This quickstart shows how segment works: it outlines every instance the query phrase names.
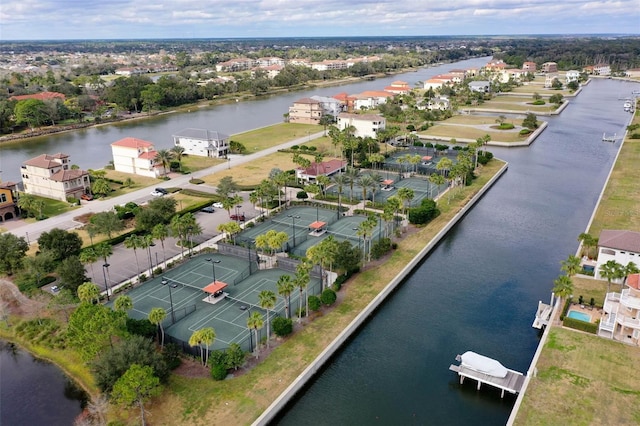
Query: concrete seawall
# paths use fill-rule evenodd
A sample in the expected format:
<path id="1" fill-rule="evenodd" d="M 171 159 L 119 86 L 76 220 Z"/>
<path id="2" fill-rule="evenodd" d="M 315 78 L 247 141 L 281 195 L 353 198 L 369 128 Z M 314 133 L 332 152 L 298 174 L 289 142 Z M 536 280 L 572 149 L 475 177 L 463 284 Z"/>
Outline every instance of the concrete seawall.
<path id="1" fill-rule="evenodd" d="M 434 237 L 366 307 L 354 319 L 317 357 L 287 388 L 262 414 L 252 425 L 267 425 L 305 385 L 318 371 L 360 327 L 366 320 L 404 280 L 449 231 L 452 227 L 460 221 L 464 216 L 508 169 L 508 164 L 505 164 L 480 190 Z"/>

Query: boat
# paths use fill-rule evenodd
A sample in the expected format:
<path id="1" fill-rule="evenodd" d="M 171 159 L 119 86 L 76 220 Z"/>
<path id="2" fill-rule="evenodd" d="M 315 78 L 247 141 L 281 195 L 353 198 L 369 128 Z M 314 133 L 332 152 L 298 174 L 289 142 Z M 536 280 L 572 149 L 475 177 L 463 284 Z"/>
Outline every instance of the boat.
<path id="1" fill-rule="evenodd" d="M 615 143 L 616 141 L 616 135 L 615 132 L 613 136 L 607 136 L 605 135 L 607 134 L 603 133 L 602 141 L 605 142 L 611 142 Z"/>
<path id="2" fill-rule="evenodd" d="M 503 378 L 506 377 L 509 370 L 496 360 L 479 354 L 472 351 L 468 351 L 460 355 L 460 361 L 462 366 L 480 373 L 499 378 Z"/>
<path id="3" fill-rule="evenodd" d="M 624 111 L 629 112 L 633 109 L 632 108 L 633 104 L 632 104 L 631 100 L 626 100 L 623 105 Z"/>

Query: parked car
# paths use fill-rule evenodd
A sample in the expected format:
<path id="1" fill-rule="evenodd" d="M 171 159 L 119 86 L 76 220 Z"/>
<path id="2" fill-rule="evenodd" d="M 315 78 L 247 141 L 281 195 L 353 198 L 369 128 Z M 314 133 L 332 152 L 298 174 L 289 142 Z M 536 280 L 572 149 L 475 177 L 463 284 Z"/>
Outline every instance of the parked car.
<path id="1" fill-rule="evenodd" d="M 231 214 L 230 217 L 231 220 L 240 221 L 245 221 L 245 217 L 244 213 L 239 215 L 233 214 Z"/>
<path id="2" fill-rule="evenodd" d="M 93 196 L 90 194 L 82 194 L 81 197 L 82 200 L 90 201 L 93 200 Z"/>
<path id="3" fill-rule="evenodd" d="M 212 207 L 221 209 L 223 208 L 223 204 L 220 202 L 216 202 L 212 204 Z"/>
<path id="4" fill-rule="evenodd" d="M 207 213 L 214 213 L 215 211 L 214 207 L 212 206 L 206 206 L 208 207 L 204 207 L 201 211 Z"/>
<path id="5" fill-rule="evenodd" d="M 60 291 L 60 288 L 56 285 L 55 285 L 51 287 L 51 291 L 52 293 L 56 293 Z"/>
<path id="6" fill-rule="evenodd" d="M 162 188 L 155 188 L 151 193 L 152 196 L 160 197 L 168 194 L 168 192 L 166 189 Z"/>

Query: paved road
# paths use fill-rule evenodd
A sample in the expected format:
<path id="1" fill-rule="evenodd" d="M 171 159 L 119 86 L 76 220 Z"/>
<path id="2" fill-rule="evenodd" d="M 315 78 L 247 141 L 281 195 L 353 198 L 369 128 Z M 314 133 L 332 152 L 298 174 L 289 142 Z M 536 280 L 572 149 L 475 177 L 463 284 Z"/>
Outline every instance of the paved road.
<path id="1" fill-rule="evenodd" d="M 103 268 L 103 260 L 87 266 L 87 276 L 104 289 L 106 279 L 112 285 L 123 282 L 149 269 L 150 259 L 153 264 L 162 263 L 165 257 L 168 259 L 181 253 L 181 249 L 176 244 L 176 239 L 170 237 L 165 241 L 164 254 L 160 243 L 148 250 L 137 249 L 137 257 L 132 255 L 132 250 L 124 248 L 122 244 L 113 246 L 113 255 L 109 257 L 109 268 Z M 75 217 L 88 213 L 96 213 L 113 209 L 113 205 L 123 205 L 130 201 L 140 205 L 153 198 L 149 193 L 153 190 L 149 187 L 120 196 L 103 200 L 99 199 L 84 203 L 80 208 L 45 220 L 27 224 L 20 224 L 20 222 L 5 223 L 10 232 L 32 243 L 38 239 L 42 232 L 57 228 L 68 230 L 77 228 L 84 225 L 74 220 Z M 181 175 L 170 180 L 172 187 L 191 188 L 215 192 L 215 188 L 204 185 L 193 185 L 188 182 L 193 178 L 201 178 L 229 168 L 246 163 L 276 152 L 280 149 L 302 144 L 323 136 L 324 131 L 309 136 L 305 136 L 246 156 L 232 156 L 230 163 L 221 164 L 186 175 Z M 203 234 L 194 239 L 194 243 L 202 244 L 219 234 L 217 230 L 218 225 L 229 221 L 227 213 L 224 209 L 218 209 L 213 213 L 197 212 L 196 217 L 203 230 Z M 259 214 L 248 200 L 248 193 L 241 193 L 244 201 L 238 211 L 243 212 L 248 220 Z"/>

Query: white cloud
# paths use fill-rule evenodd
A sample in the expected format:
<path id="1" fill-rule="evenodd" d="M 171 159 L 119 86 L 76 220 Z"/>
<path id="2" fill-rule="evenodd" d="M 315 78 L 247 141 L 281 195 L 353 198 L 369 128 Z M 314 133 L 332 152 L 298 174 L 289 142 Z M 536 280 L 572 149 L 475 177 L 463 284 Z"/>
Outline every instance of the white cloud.
<path id="1" fill-rule="evenodd" d="M 637 34 L 640 17 L 637 0 L 562 0 L 461 0 L 434 3 L 417 0 L 329 0 L 319 1 L 297 0 L 155 0 L 152 4 L 147 0 L 1 0 L 0 19 L 3 23 L 2 39 L 124 38 L 171 37 L 239 37 L 257 34 L 266 36 L 369 35 L 493 34 L 623 32 Z"/>

